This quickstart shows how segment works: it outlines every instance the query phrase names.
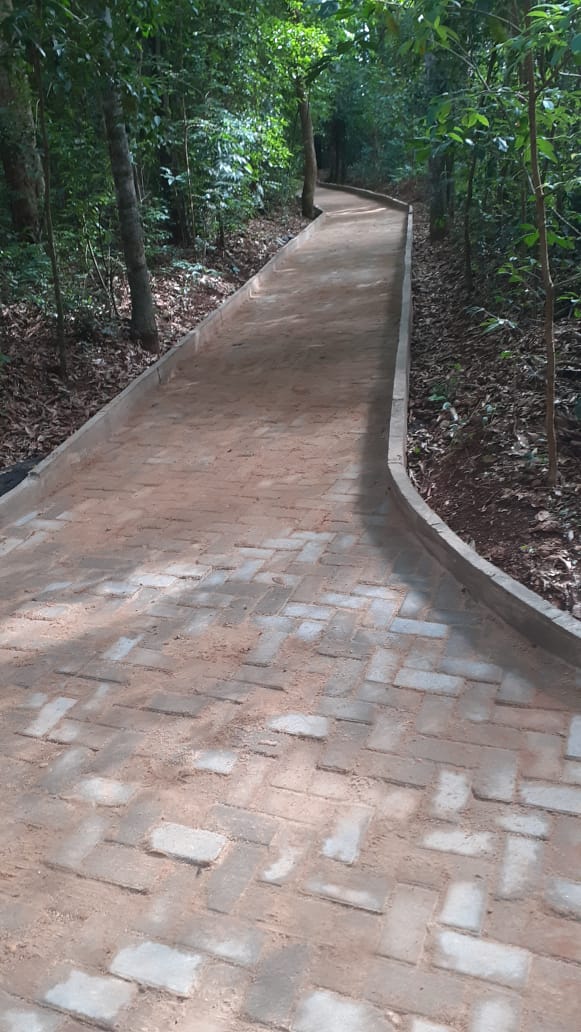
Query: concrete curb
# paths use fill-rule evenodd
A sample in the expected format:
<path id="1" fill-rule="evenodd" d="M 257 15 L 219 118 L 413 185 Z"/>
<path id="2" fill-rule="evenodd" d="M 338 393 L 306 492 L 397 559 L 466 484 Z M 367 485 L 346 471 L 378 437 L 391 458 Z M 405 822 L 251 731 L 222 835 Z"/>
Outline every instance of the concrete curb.
<path id="1" fill-rule="evenodd" d="M 317 218 L 284 246 L 252 277 L 193 329 L 177 342 L 173 348 L 145 370 L 118 395 L 108 403 L 36 466 L 18 486 L 0 498 L 0 525 L 7 525 L 39 507 L 48 496 L 73 477 L 77 469 L 115 432 L 128 421 L 130 415 L 143 405 L 158 388 L 169 381 L 189 358 L 207 345 L 225 323 L 233 318 L 246 300 L 253 296 L 286 259 L 303 245 L 321 226 L 327 217 L 321 209 L 316 208 Z"/>
<path id="2" fill-rule="evenodd" d="M 480 556 L 455 534 L 428 505 L 412 485 L 407 473 L 407 428 L 413 309 L 412 280 L 413 207 L 381 194 L 322 183 L 325 188 L 342 189 L 408 212 L 400 322 L 388 433 L 388 484 L 391 496 L 400 515 L 428 551 L 468 589 L 473 597 L 485 605 L 532 644 L 542 648 L 575 666 L 581 667 L 581 622 L 552 605 Z"/>

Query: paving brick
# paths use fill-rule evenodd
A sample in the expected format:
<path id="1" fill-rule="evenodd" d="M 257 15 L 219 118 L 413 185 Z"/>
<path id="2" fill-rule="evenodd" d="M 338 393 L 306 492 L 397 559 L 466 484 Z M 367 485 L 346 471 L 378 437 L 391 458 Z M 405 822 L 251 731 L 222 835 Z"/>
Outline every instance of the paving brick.
<path id="1" fill-rule="evenodd" d="M 506 802 L 512 802 L 515 790 L 517 771 L 517 760 L 515 755 L 505 750 L 491 749 L 486 751 L 477 774 L 475 775 L 473 790 L 476 798 Z"/>
<path id="2" fill-rule="evenodd" d="M 238 754 L 228 750 L 201 750 L 194 753 L 193 762 L 193 766 L 197 769 L 223 775 L 228 775 L 233 771 L 238 759 Z"/>
<path id="3" fill-rule="evenodd" d="M 77 699 L 61 696 L 47 703 L 41 708 L 34 721 L 24 730 L 23 734 L 34 737 L 41 737 L 45 735 L 55 727 L 69 709 L 77 703 Z"/>
<path id="4" fill-rule="evenodd" d="M 532 781 L 523 781 L 520 787 L 520 798 L 524 804 L 562 813 L 577 815 L 581 814 L 581 788 L 555 784 L 548 784 Z"/>
<path id="5" fill-rule="evenodd" d="M 0 991 L 0 1029 L 4 1032 L 59 1032 L 63 1027 L 64 1017 L 25 1003 L 16 997 L 12 997 Z"/>
<path id="6" fill-rule="evenodd" d="M 545 897 L 549 906 L 556 912 L 565 916 L 581 919 L 581 883 L 572 881 L 562 878 L 552 878 L 549 883 L 546 890 Z"/>
<path id="7" fill-rule="evenodd" d="M 244 967 L 252 967 L 259 961 L 266 937 L 260 930 L 238 919 L 212 912 L 211 914 L 201 913 L 188 916 L 185 928 L 180 934 L 180 940 L 183 944 L 211 955 Z"/>
<path id="8" fill-rule="evenodd" d="M 163 863 L 136 850 L 117 843 L 105 843 L 96 847 L 86 858 L 79 867 L 80 873 L 95 879 L 117 885 L 135 892 L 144 893 L 151 892 L 163 873 Z"/>
<path id="9" fill-rule="evenodd" d="M 320 712 L 323 716 L 333 717 L 338 720 L 350 721 L 368 724 L 373 723 L 375 715 L 375 709 L 371 704 L 355 699 L 329 698 L 322 698 L 319 706 Z"/>
<path id="10" fill-rule="evenodd" d="M 366 607 L 367 603 L 365 599 L 355 594 L 346 594 L 335 592 L 325 592 L 321 597 L 321 601 L 325 606 L 334 607 L 339 607 L 358 610 Z"/>
<path id="11" fill-rule="evenodd" d="M 521 899 L 529 896 L 535 886 L 540 873 L 543 846 L 539 841 L 521 836 L 509 836 L 507 838 L 498 887 L 498 894 L 501 899 Z"/>
<path id="12" fill-rule="evenodd" d="M 294 1004 L 308 960 L 308 948 L 301 944 L 284 947 L 269 954 L 261 964 L 247 994 L 244 1009 L 245 1017 L 262 1024 L 285 1028 L 289 1028 L 291 1015 L 294 1008 Z"/>
<path id="13" fill-rule="evenodd" d="M 135 794 L 138 788 L 136 784 L 123 783 L 115 780 L 97 777 L 80 780 L 70 793 L 71 797 L 103 806 L 121 806 L 126 804 Z"/>
<path id="14" fill-rule="evenodd" d="M 494 836 L 487 832 L 466 831 L 458 828 L 439 828 L 426 833 L 421 840 L 421 845 L 425 848 L 433 850 L 458 854 L 464 856 L 485 856 L 491 853 L 494 847 Z"/>
<path id="15" fill-rule="evenodd" d="M 470 684 L 461 696 L 458 702 L 458 714 L 462 719 L 477 723 L 489 721 L 492 717 L 494 709 L 494 702 L 496 691 L 496 686 L 489 684 Z M 498 707 L 500 711 L 504 707 Z"/>
<path id="16" fill-rule="evenodd" d="M 51 793 L 58 794 L 64 792 L 94 760 L 94 756 L 91 750 L 80 746 L 76 746 L 63 751 L 49 766 L 48 770 L 39 781 L 39 785 Z"/>
<path id="17" fill-rule="evenodd" d="M 434 961 L 437 966 L 452 970 L 462 974 L 493 982 L 513 988 L 523 987 L 527 981 L 530 963 L 530 955 L 528 951 L 488 940 L 477 939 L 453 931 L 441 930 L 436 934 L 436 952 Z"/>
<path id="18" fill-rule="evenodd" d="M 434 764 L 404 757 L 385 755 L 364 750 L 359 754 L 357 765 L 357 773 L 361 776 L 369 777 L 399 785 L 415 787 L 424 787 L 431 782 L 434 772 Z"/>
<path id="19" fill-rule="evenodd" d="M 485 911 L 486 897 L 485 887 L 477 882 L 460 881 L 452 883 L 447 892 L 439 918 L 440 923 L 476 933 L 480 933 Z"/>
<path id="20" fill-rule="evenodd" d="M 382 914 L 389 886 L 385 879 L 375 875 L 358 870 L 353 870 L 348 878 L 342 872 L 337 872 L 336 877 L 329 878 L 324 874 L 316 874 L 309 878 L 305 884 L 306 891 L 314 895 L 320 896 L 346 906 Z"/>
<path id="21" fill-rule="evenodd" d="M 273 630 L 269 630 L 262 633 L 258 644 L 255 649 L 248 653 L 246 657 L 247 664 L 257 666 L 266 667 L 270 665 L 276 657 L 279 651 L 287 639 L 287 634 L 281 631 Z"/>
<path id="22" fill-rule="evenodd" d="M 417 731 L 423 735 L 439 735 L 445 733 L 451 718 L 454 707 L 454 698 L 438 697 L 426 697 L 421 705 L 416 722 Z"/>
<path id="23" fill-rule="evenodd" d="M 440 663 L 441 672 L 461 677 L 470 681 L 494 684 L 499 684 L 503 676 L 503 671 L 501 667 L 479 661 L 451 658 L 445 658 Z"/>
<path id="24" fill-rule="evenodd" d="M 456 820 L 469 803 L 471 796 L 471 782 L 467 775 L 458 771 L 448 770 L 440 770 L 430 809 L 431 815 L 442 820 Z"/>
<path id="25" fill-rule="evenodd" d="M 366 995 L 371 1001 L 381 1006 L 405 1013 L 409 1013 L 412 1006 L 415 1014 L 443 1021 L 453 1021 L 463 1017 L 466 986 L 464 980 L 448 974 L 427 970 L 404 963 L 382 958 L 371 959 L 368 968 L 369 973 Z"/>
<path id="26" fill-rule="evenodd" d="M 270 844 L 277 830 L 276 821 L 251 811 L 222 804 L 218 804 L 211 810 L 211 817 L 214 823 L 231 838 L 244 840 L 253 843 L 264 845 Z"/>
<path id="27" fill-rule="evenodd" d="M 78 970 L 72 970 L 66 980 L 55 985 L 45 993 L 44 1000 L 58 1009 L 69 1012 L 80 1017 L 95 1021 L 108 1028 L 113 1027 L 121 1011 L 129 1005 L 135 996 L 136 988 L 114 977 L 95 977 Z"/>
<path id="28" fill-rule="evenodd" d="M 189 997 L 197 984 L 203 959 L 199 954 L 187 953 L 156 942 L 146 941 L 133 946 L 125 947 L 115 955 L 109 969 L 112 974 L 144 985 L 162 989 L 180 996 Z"/>
<path id="29" fill-rule="evenodd" d="M 437 894 L 420 886 L 399 885 L 396 889 L 383 928 L 378 952 L 393 959 L 415 964 L 421 959 L 428 928 L 437 900 Z"/>
<path id="30" fill-rule="evenodd" d="M 325 739 L 329 731 L 329 722 L 326 717 L 297 713 L 290 713 L 271 719 L 268 724 L 269 729 L 290 735 L 306 738 Z"/>
<path id="31" fill-rule="evenodd" d="M 338 723 L 334 732 L 323 752 L 318 763 L 318 767 L 323 770 L 345 772 L 352 770 L 368 735 L 368 729 L 365 725 L 343 721 Z"/>
<path id="32" fill-rule="evenodd" d="M 340 814 L 330 836 L 323 841 L 321 852 L 325 857 L 348 864 L 353 864 L 358 859 L 362 842 L 367 831 L 373 813 L 368 807 L 353 806 L 345 813 Z"/>
<path id="33" fill-rule="evenodd" d="M 155 694 L 153 698 L 147 705 L 147 709 L 160 713 L 178 716 L 197 716 L 208 704 L 208 698 L 202 695 L 195 694 L 183 695 L 172 693 L 160 692 Z"/>
<path id="34" fill-rule="evenodd" d="M 375 721 L 373 729 L 367 742 L 367 748 L 373 751 L 386 752 L 394 752 L 406 728 L 406 720 L 401 714 L 394 712 L 387 712 L 379 715 Z"/>
<path id="35" fill-rule="evenodd" d="M 151 832 L 149 840 L 153 851 L 183 860 L 198 866 L 205 866 L 213 862 L 219 857 L 227 842 L 224 836 L 203 829 L 193 828 L 169 822 L 156 828 Z"/>
<path id="36" fill-rule="evenodd" d="M 479 1001 L 473 1007 L 471 1017 L 470 1032 L 519 1032 L 520 1026 L 520 1004 L 518 1000 L 511 997 L 503 997 L 501 998 L 492 998 Z"/>
<path id="37" fill-rule="evenodd" d="M 230 913 L 253 878 L 256 870 L 264 861 L 264 849 L 259 846 L 245 843 L 238 843 L 230 848 L 226 856 L 210 875 L 206 887 L 206 899 L 208 908 L 223 913 Z"/>
<path id="38" fill-rule="evenodd" d="M 348 998 L 325 990 L 320 989 L 312 992 L 300 1000 L 296 1015 L 292 1027 L 295 1032 L 348 1032 L 394 1032 L 394 1026 L 383 1017 L 379 1010 L 367 1003 Z"/>
<path id="39" fill-rule="evenodd" d="M 377 682 L 391 684 L 401 661 L 400 657 L 395 652 L 391 652 L 386 649 L 380 648 L 374 652 L 366 673 L 366 680 L 373 682 Z"/>
<path id="40" fill-rule="evenodd" d="M 329 620 L 333 617 L 333 609 L 328 606 L 322 606 L 314 604 L 307 604 L 294 602 L 287 604 L 283 611 L 285 616 L 296 618 L 305 619 L 317 620 L 325 622 Z"/>
<path id="41" fill-rule="evenodd" d="M 93 816 L 81 822 L 75 830 L 73 834 L 60 843 L 53 852 L 49 854 L 48 861 L 52 866 L 61 867 L 74 870 L 79 868 L 86 856 L 102 841 L 109 827 L 108 821 L 104 818 L 99 816 Z"/>
<path id="42" fill-rule="evenodd" d="M 395 618 L 391 625 L 391 631 L 396 634 L 419 635 L 431 638 L 446 638 L 448 634 L 449 629 L 446 624 L 409 619 Z"/>
<path id="43" fill-rule="evenodd" d="M 462 679 L 454 676 L 409 668 L 403 667 L 395 677 L 394 684 L 398 686 L 415 690 L 453 696 L 458 696 L 464 683 Z"/>
<path id="44" fill-rule="evenodd" d="M 536 688 L 532 681 L 527 678 L 517 674 L 509 673 L 503 676 L 500 689 L 497 698 L 498 703 L 511 704 L 515 704 L 525 706 L 531 703 L 534 699 L 536 692 Z"/>
<path id="45" fill-rule="evenodd" d="M 566 757 L 573 759 L 581 759 L 581 715 L 576 715 L 571 720 L 567 742 L 566 751 Z"/>
<path id="46" fill-rule="evenodd" d="M 521 835 L 544 839 L 549 836 L 550 823 L 548 819 L 540 815 L 513 813 L 509 812 L 502 815 L 497 818 L 497 823 L 499 827 L 506 831 Z"/>

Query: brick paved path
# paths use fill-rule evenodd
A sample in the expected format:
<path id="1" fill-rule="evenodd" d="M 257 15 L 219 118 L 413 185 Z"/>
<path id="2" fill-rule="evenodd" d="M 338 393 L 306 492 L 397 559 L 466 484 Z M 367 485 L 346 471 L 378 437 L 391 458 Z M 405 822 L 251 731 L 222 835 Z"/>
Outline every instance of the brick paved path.
<path id="1" fill-rule="evenodd" d="M 395 343 L 403 235 L 402 215 L 344 195 L 321 194 L 333 217 L 246 307 L 212 353 L 204 353 L 107 447 L 106 453 L 36 514 L 10 529 L 2 545 L 0 772 L 3 786 L 0 854 L 0 1031 L 5 1032 L 79 1032 L 89 1026 L 135 1032 L 253 1032 L 262 1027 L 308 1032 L 574 1032 L 579 1026 L 581 922 L 581 681 L 501 630 L 394 522 L 385 500 L 384 475 L 388 373 Z"/>

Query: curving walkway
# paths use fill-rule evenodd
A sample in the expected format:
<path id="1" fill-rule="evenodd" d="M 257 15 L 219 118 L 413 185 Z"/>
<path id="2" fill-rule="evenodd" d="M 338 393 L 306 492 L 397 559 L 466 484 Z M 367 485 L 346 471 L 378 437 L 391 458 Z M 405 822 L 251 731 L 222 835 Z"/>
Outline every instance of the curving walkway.
<path id="1" fill-rule="evenodd" d="M 2 829 L 0 848 L 0 1026 L 1 1032 L 80 1032 L 93 1027 L 138 1032 L 253 1032 L 263 1027 L 307 1032 L 576 1032 L 581 966 L 581 683 L 572 671 L 527 648 L 474 603 L 392 519 L 383 486 L 390 369 L 396 341 L 404 216 L 356 197 L 321 191 L 320 202 L 332 215 L 221 334 L 215 349 L 202 353 L 47 507 L 11 528 L 1 545 L 0 622 Z"/>

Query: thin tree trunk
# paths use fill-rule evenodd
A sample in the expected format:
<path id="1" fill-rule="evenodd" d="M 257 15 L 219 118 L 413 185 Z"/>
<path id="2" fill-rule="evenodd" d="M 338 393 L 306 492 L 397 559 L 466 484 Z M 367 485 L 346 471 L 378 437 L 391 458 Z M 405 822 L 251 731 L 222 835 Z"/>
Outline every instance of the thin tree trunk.
<path id="1" fill-rule="evenodd" d="M 121 233 L 131 299 L 131 332 L 133 337 L 140 342 L 143 348 L 152 353 L 159 352 L 159 341 L 149 275 L 145 254 L 144 237 L 135 186 L 133 170 L 119 90 L 115 81 L 109 74 L 104 85 L 104 113 L 113 177 L 115 186 Z"/>
<path id="2" fill-rule="evenodd" d="M 41 236 L 44 189 L 43 170 L 40 156 L 36 146 L 35 131 L 28 80 L 24 68 L 19 65 L 17 58 L 11 57 L 8 43 L 0 38 L 0 159 L 2 163 L 7 187 L 12 224 L 15 232 L 22 241 L 39 241 Z M 0 22 L 12 13 L 12 0 L 0 0 Z"/>
<path id="3" fill-rule="evenodd" d="M 535 196 L 537 230 L 539 234 L 539 257 L 545 298 L 544 307 L 544 338 L 547 364 L 546 373 L 546 409 L 545 413 L 548 459 L 548 485 L 553 488 L 557 482 L 558 464 L 558 451 L 555 416 L 556 356 L 555 351 L 554 318 L 555 291 L 552 276 L 548 244 L 545 196 L 539 163 L 534 60 L 533 51 L 529 49 L 525 59 L 525 72 L 528 96 L 528 113 L 531 160 L 531 175 Z M 525 9 L 528 18 L 530 6 L 526 0 Z"/>
<path id="4" fill-rule="evenodd" d="M 44 187 L 44 218 L 46 230 L 46 248 L 50 259 L 57 317 L 57 348 L 59 359 L 60 373 L 64 379 L 67 375 L 67 357 L 66 352 L 64 306 L 61 285 L 60 271 L 52 218 L 51 173 L 49 144 L 46 117 L 41 61 L 39 50 L 35 46 L 32 50 L 32 59 L 36 82 L 38 98 L 39 122 L 43 151 Z M 42 25 L 42 13 L 39 9 L 40 22 Z"/>
<path id="5" fill-rule="evenodd" d="M 474 183 L 477 161 L 477 153 L 475 147 L 472 153 L 469 167 L 464 212 L 464 254 L 465 276 L 465 284 L 468 292 L 472 294 L 474 283 L 472 253 L 471 222 L 471 217 L 474 187 Z"/>
<path id="6" fill-rule="evenodd" d="M 297 100 L 299 109 L 304 155 L 304 177 L 302 195 L 302 214 L 306 217 L 311 219 L 315 218 L 315 208 L 314 201 L 317 177 L 317 163 L 310 103 L 303 83 L 298 79 L 296 85 Z"/>

